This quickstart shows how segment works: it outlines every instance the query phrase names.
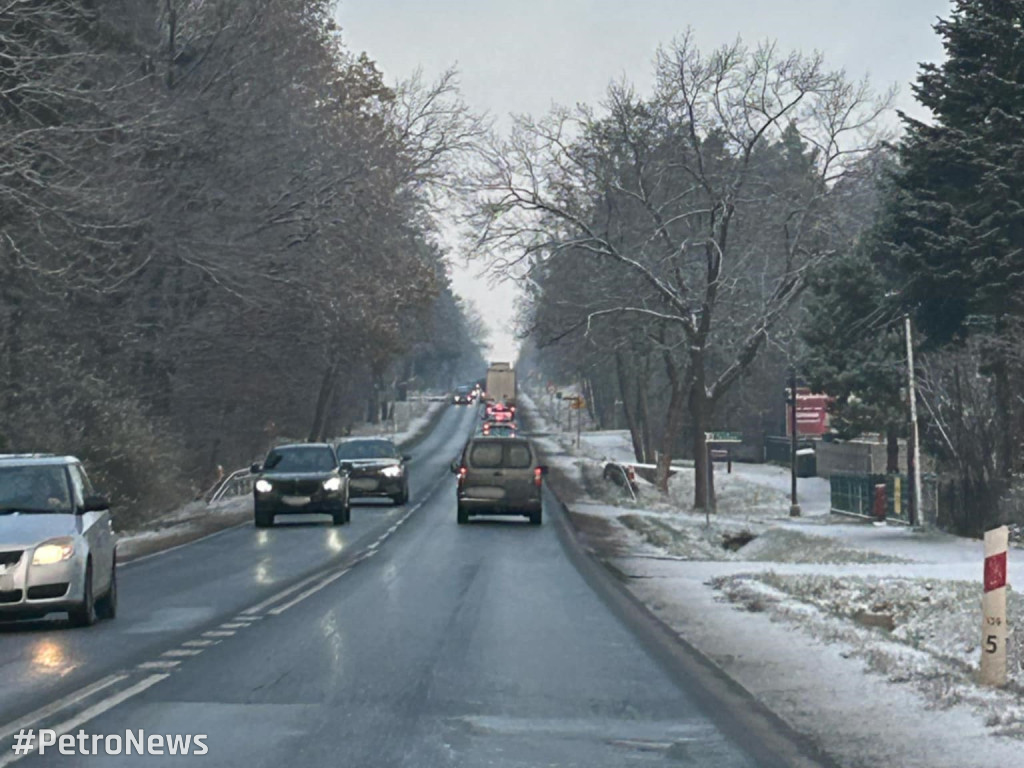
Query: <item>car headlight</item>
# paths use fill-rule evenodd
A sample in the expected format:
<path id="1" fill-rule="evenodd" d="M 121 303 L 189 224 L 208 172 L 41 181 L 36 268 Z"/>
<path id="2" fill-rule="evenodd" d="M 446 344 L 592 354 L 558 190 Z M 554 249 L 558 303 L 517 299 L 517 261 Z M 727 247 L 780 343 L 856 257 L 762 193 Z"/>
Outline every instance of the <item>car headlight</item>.
<path id="1" fill-rule="evenodd" d="M 260 493 L 268 493 L 272 491 L 273 487 L 271 483 L 264 479 L 258 479 L 255 484 L 255 490 Z"/>
<path id="2" fill-rule="evenodd" d="M 384 467 L 380 473 L 386 477 L 390 477 L 392 478 L 401 476 L 402 472 L 402 469 L 400 465 L 392 465 Z"/>
<path id="3" fill-rule="evenodd" d="M 63 540 L 57 540 L 45 543 L 36 548 L 32 561 L 32 566 L 40 566 L 54 564 L 68 560 L 74 555 L 74 542 L 70 539 Z"/>
<path id="4" fill-rule="evenodd" d="M 323 486 L 324 490 L 332 492 L 339 491 L 342 486 L 342 481 L 340 477 L 333 477 L 323 482 Z"/>

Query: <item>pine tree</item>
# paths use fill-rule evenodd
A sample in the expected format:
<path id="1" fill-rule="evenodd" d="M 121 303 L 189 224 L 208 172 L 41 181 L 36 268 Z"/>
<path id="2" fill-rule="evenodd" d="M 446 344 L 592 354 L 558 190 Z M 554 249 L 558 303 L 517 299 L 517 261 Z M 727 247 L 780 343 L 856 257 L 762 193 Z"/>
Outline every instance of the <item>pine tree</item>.
<path id="1" fill-rule="evenodd" d="M 934 114 L 931 124 L 902 115 L 906 134 L 900 150 L 901 169 L 895 177 L 896 193 L 883 232 L 907 305 L 914 308 L 921 328 L 934 342 L 941 343 L 963 334 L 971 316 L 983 315 L 997 322 L 1008 314 L 1024 314 L 1024 27 L 1024 0 L 958 0 L 950 19 L 937 22 L 935 29 L 943 39 L 947 58 L 941 65 L 922 64 L 914 92 L 918 101 Z"/>

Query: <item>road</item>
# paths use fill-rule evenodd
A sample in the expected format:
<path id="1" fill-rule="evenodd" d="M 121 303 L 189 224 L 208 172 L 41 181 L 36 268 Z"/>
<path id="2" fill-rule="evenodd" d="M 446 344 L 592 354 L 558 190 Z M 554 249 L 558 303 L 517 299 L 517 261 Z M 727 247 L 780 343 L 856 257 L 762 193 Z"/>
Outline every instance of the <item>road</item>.
<path id="1" fill-rule="evenodd" d="M 719 730 L 714 713 L 704 712 L 653 659 L 575 568 L 550 521 L 538 529 L 516 520 L 454 524 L 453 480 L 447 470 L 477 418 L 476 408 L 451 408 L 431 435 L 412 452 L 412 499 L 406 507 L 356 506 L 351 526 L 336 529 L 317 521 L 258 531 L 249 524 L 122 568 L 120 617 L 87 630 L 70 630 L 53 621 L 2 627 L 0 642 L 0 766 L 14 762 L 10 746 L 14 732 L 26 725 L 108 736 L 142 728 L 147 734 L 205 734 L 209 755 L 192 759 L 216 766 L 491 766 L 495 767 L 664 765 L 734 767 L 759 765 Z M 52 750 L 18 760 L 18 765 L 181 765 L 182 757 L 60 756 Z"/>

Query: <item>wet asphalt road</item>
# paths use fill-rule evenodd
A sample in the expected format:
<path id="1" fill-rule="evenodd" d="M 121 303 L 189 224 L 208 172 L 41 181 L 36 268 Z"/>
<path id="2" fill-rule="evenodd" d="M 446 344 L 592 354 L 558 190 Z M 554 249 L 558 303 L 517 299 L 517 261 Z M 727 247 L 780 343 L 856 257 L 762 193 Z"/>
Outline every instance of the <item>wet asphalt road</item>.
<path id="1" fill-rule="evenodd" d="M 454 481 L 446 469 L 476 421 L 476 409 L 451 408 L 433 435 L 413 450 L 413 498 L 405 508 L 355 507 L 352 525 L 336 529 L 324 524 L 287 525 L 260 532 L 249 525 L 129 566 L 121 572 L 121 616 L 83 632 L 37 621 L 29 627 L 0 629 L 0 723 L 8 723 L 63 696 L 72 700 L 43 721 L 104 736 L 142 728 L 147 734 L 205 734 L 209 755 L 189 758 L 175 757 L 32 755 L 18 765 L 159 765 L 192 762 L 214 766 L 497 766 L 711 766 L 727 768 L 757 764 L 740 751 L 648 655 L 574 568 L 550 523 L 536 529 L 517 519 L 455 524 Z M 88 698 L 74 699 L 84 685 L 109 679 L 114 681 Z M 7 737 L 0 762 L 10 759 Z"/>

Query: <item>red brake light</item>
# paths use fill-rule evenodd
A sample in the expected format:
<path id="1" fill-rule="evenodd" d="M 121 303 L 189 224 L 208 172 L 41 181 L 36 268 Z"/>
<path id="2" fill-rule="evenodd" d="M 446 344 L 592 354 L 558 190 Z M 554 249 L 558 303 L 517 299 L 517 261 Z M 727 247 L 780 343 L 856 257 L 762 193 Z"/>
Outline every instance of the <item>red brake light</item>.
<path id="1" fill-rule="evenodd" d="M 460 479 L 465 477 L 467 473 L 468 469 L 464 466 L 460 466 L 458 473 Z"/>
<path id="2" fill-rule="evenodd" d="M 539 466 L 534 469 L 534 479 L 535 485 L 540 486 L 542 485 L 543 472 Z"/>

